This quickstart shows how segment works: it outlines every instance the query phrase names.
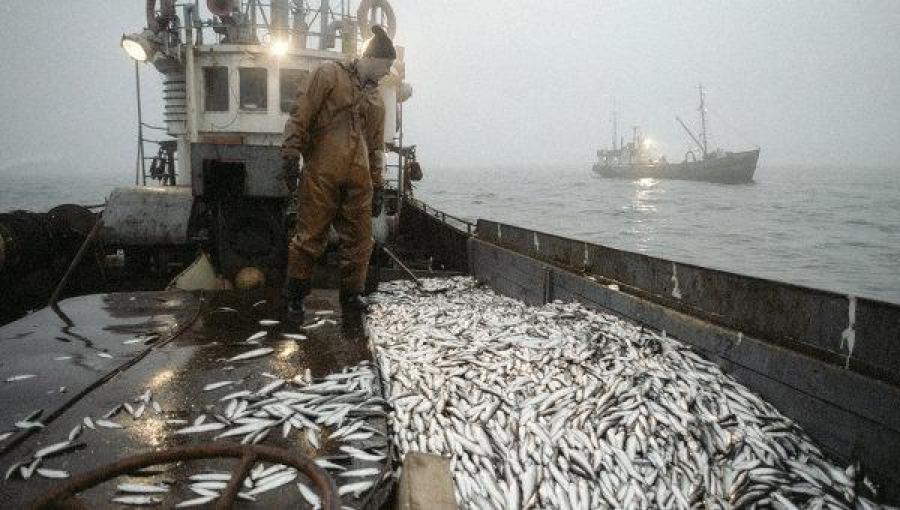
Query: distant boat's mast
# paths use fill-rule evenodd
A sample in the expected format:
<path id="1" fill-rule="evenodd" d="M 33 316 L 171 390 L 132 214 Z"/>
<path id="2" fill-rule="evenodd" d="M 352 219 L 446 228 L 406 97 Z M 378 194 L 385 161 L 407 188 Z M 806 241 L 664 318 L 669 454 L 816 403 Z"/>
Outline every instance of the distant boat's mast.
<path id="1" fill-rule="evenodd" d="M 617 145 L 618 135 L 617 116 L 617 112 L 614 110 L 612 113 L 612 122 L 613 126 L 612 141 L 612 147 L 613 151 L 618 150 Z"/>
<path id="2" fill-rule="evenodd" d="M 708 146 L 707 125 L 705 101 L 705 94 L 701 83 L 698 87 L 700 98 L 700 107 L 699 107 L 701 123 L 701 139 L 704 159 L 708 153 Z"/>

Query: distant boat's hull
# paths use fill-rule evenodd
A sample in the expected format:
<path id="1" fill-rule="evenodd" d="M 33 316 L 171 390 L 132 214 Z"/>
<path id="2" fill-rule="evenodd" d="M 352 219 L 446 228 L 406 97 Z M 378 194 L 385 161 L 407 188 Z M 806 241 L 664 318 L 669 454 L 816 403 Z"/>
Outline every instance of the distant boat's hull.
<path id="1" fill-rule="evenodd" d="M 607 165 L 598 163 L 594 165 L 594 172 L 605 177 L 634 179 L 647 178 L 688 180 L 733 184 L 752 183 L 759 155 L 759 148 L 751 151 L 731 153 L 697 162 L 684 162 L 676 164 L 663 163 L 647 164 L 629 164 Z"/>

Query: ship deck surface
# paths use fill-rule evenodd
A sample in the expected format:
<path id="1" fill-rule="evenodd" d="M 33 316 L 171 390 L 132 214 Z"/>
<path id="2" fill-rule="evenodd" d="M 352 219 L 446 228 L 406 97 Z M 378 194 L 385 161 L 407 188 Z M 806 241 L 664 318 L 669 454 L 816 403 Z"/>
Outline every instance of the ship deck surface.
<path id="1" fill-rule="evenodd" d="M 61 306 L 77 325 L 70 329 L 49 309 L 38 311 L 0 329 L 0 339 L 5 351 L 2 363 L 2 379 L 23 374 L 35 374 L 29 379 L 0 384 L 0 404 L 4 409 L 3 431 L 15 431 L 14 423 L 41 409 L 42 429 L 18 432 L 0 444 L 0 463 L 4 472 L 17 461 L 29 459 L 39 449 L 66 440 L 68 433 L 88 416 L 95 421 L 125 401 L 138 408 L 137 398 L 149 390 L 162 413 L 155 412 L 150 405 L 138 420 L 123 409 L 110 419 L 122 425 L 123 429 L 85 428 L 75 443 L 83 445 L 76 450 L 45 460 L 39 467 L 66 471 L 74 476 L 131 455 L 212 441 L 216 433 L 176 435 L 175 431 L 188 425 L 166 423 L 173 419 L 187 420 L 189 424 L 204 413 L 210 421 L 221 397 L 244 387 L 230 386 L 204 392 L 205 385 L 225 380 L 241 381 L 249 388 L 257 389 L 277 378 L 289 380 L 309 368 L 315 378 L 373 359 L 360 323 L 350 324 L 340 316 L 336 290 L 316 290 L 307 300 L 308 317 L 319 312 L 335 311 L 320 326 L 303 332 L 309 339 L 300 341 L 284 338 L 281 326 L 260 327 L 259 320 L 276 318 L 278 290 L 264 292 L 221 292 L 207 296 L 177 291 L 85 296 L 64 301 Z M 162 495 L 164 507 L 195 497 L 184 482 L 190 474 L 234 469 L 234 459 L 182 462 L 154 476 L 135 478 L 124 477 L 102 484 L 80 495 L 91 505 L 110 507 L 118 482 L 144 483 L 176 482 L 169 493 Z M 0 499 L 9 507 L 23 507 L 61 481 L 34 475 L 26 481 L 17 476 L 0 484 Z M 262 444 L 286 449 L 297 454 L 319 457 L 335 454 L 339 445 L 326 440 L 315 452 L 296 430 L 285 440 L 278 426 Z M 258 507 L 298 506 L 304 503 L 293 484 L 258 495 Z M 259 347 L 273 347 L 272 355 L 244 361 L 230 362 L 226 359 Z M 359 448 L 385 448 L 384 435 L 378 435 L 353 445 Z M 376 483 L 376 488 L 345 504 L 363 505 L 383 491 Z M 240 345 L 252 334 L 268 329 L 268 336 L 257 346 Z M 385 433 L 385 418 L 366 418 L 370 427 Z M 156 341 L 123 343 L 150 333 L 159 335 Z M 349 469 L 361 467 L 356 459 L 343 459 L 343 465 Z M 382 461 L 379 465 L 382 474 L 391 467 Z M 250 504 L 238 500 L 237 508 Z"/>

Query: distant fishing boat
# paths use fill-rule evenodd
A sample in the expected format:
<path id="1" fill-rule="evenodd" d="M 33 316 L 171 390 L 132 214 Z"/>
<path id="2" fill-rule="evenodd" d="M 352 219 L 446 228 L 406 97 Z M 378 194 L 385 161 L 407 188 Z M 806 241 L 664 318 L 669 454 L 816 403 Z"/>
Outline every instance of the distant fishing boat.
<path id="1" fill-rule="evenodd" d="M 705 98 L 705 91 L 699 86 L 700 104 L 699 108 L 701 128 L 699 135 L 693 133 L 683 120 L 678 117 L 676 119 L 696 145 L 698 151 L 688 150 L 682 163 L 669 163 L 664 156 L 656 156 L 651 149 L 649 141 L 641 133 L 638 127 L 633 128 L 632 140 L 628 143 L 618 140 L 618 127 L 615 113 L 613 119 L 613 139 L 612 148 L 597 151 L 598 161 L 593 168 L 594 172 L 605 177 L 634 179 L 649 178 L 691 180 L 730 184 L 752 183 L 760 152 L 759 148 L 741 152 L 726 152 L 721 149 L 709 150 Z"/>

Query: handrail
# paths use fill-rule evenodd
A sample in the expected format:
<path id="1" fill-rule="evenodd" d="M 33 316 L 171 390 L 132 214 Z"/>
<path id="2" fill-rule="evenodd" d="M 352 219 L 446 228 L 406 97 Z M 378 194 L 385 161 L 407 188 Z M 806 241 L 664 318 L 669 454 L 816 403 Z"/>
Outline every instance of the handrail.
<path id="1" fill-rule="evenodd" d="M 468 220 L 449 214 L 445 212 L 429 206 L 423 201 L 407 196 L 406 199 L 413 205 L 417 207 L 430 216 L 440 221 L 444 224 L 453 227 L 447 220 L 449 219 L 465 226 L 465 228 L 467 235 L 472 236 L 477 224 Z"/>

